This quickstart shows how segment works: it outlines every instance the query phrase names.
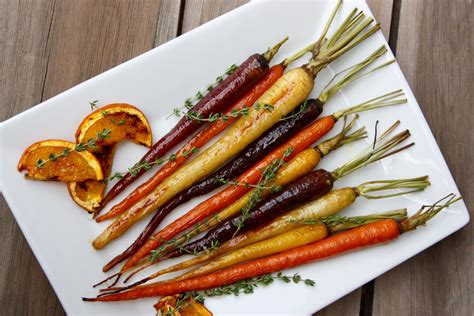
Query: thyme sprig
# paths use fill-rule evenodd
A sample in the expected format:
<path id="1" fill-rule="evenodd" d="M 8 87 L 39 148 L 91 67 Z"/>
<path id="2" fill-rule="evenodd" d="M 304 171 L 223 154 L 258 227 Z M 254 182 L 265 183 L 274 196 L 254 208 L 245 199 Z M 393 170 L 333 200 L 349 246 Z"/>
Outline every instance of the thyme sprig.
<path id="1" fill-rule="evenodd" d="M 269 190 L 271 194 L 272 193 L 278 192 L 282 189 L 280 185 L 273 184 L 269 186 L 254 185 L 254 184 L 240 182 L 236 181 L 232 181 L 228 179 L 218 179 L 219 182 L 227 185 L 240 186 L 247 188 L 247 189 L 252 188 L 261 188 L 267 190 Z"/>
<path id="2" fill-rule="evenodd" d="M 311 287 L 315 286 L 315 281 L 311 279 L 304 279 L 297 273 L 291 276 L 285 275 L 279 272 L 276 275 L 272 274 L 268 274 L 249 279 L 242 280 L 232 284 L 205 290 L 199 291 L 186 292 L 181 294 L 178 299 L 175 308 L 178 311 L 185 307 L 189 302 L 193 300 L 200 303 L 204 303 L 206 297 L 212 297 L 227 296 L 231 295 L 238 296 L 241 294 L 250 294 L 254 293 L 255 289 L 259 287 L 265 287 L 273 284 L 275 280 L 281 281 L 285 283 L 293 283 L 298 284 L 302 283 L 307 286 Z"/>
<path id="3" fill-rule="evenodd" d="M 239 67 L 235 64 L 233 64 L 228 68 L 227 68 L 224 74 L 217 77 L 216 78 L 214 83 L 208 85 L 205 91 L 199 91 L 192 97 L 187 98 L 184 102 L 185 103 L 181 107 L 177 107 L 173 109 L 173 113 L 168 116 L 167 118 L 171 117 L 174 114 L 178 116 L 177 113 L 179 114 L 183 108 L 185 108 L 190 111 L 196 101 L 199 101 L 204 98 L 205 95 L 209 92 L 213 91 L 216 86 L 221 83 L 222 83 L 225 77 L 230 75 Z"/>
<path id="4" fill-rule="evenodd" d="M 58 154 L 50 154 L 47 159 L 38 159 L 36 162 L 36 166 L 41 169 L 47 163 L 51 161 L 55 161 L 61 158 L 67 157 L 73 151 L 82 152 L 88 149 L 92 149 L 97 147 L 97 142 L 102 141 L 107 138 L 110 138 L 111 130 L 104 128 L 102 132 L 97 132 L 96 137 L 89 139 L 86 143 L 80 142 L 75 145 L 74 149 L 65 148 L 64 151 Z"/>
<path id="5" fill-rule="evenodd" d="M 110 116 L 110 114 L 105 110 L 101 111 L 101 113 L 104 117 L 105 117 L 114 125 L 122 126 L 123 125 L 127 122 L 126 121 L 125 119 L 122 119 L 118 122 L 116 122 L 116 120 Z M 98 100 L 93 100 L 95 101 L 90 101 L 89 103 L 91 107 L 91 111 L 98 110 L 99 108 L 96 104 L 100 101 Z"/>
<path id="6" fill-rule="evenodd" d="M 153 166 L 157 165 L 161 165 L 166 162 L 171 162 L 177 159 L 177 154 L 172 154 L 167 158 L 159 158 L 153 161 L 149 162 L 145 161 L 141 161 L 137 163 L 133 166 L 129 168 L 127 172 L 116 172 L 112 174 L 112 176 L 107 181 L 111 181 L 115 179 L 122 179 L 125 175 L 129 173 L 133 176 L 136 176 L 142 169 L 146 170 L 150 170 Z M 199 148 L 193 146 L 190 150 L 181 152 L 181 155 L 187 158 L 199 151 Z"/>
<path id="7" fill-rule="evenodd" d="M 207 118 L 204 117 L 199 113 L 190 109 L 186 111 L 182 111 L 181 109 L 177 108 L 174 109 L 173 112 L 176 117 L 180 117 L 184 116 L 188 119 L 203 122 L 208 122 L 212 123 L 220 120 L 223 121 L 227 121 L 231 118 L 236 118 L 242 116 L 247 116 L 249 113 L 249 109 L 250 108 L 246 107 L 239 110 L 235 109 L 230 112 L 229 114 L 215 113 L 210 114 Z M 274 109 L 273 105 L 269 104 L 264 104 L 262 105 L 257 102 L 252 106 L 256 110 L 261 110 L 261 109 L 269 111 L 273 111 Z"/>
<path id="8" fill-rule="evenodd" d="M 250 210 L 254 208 L 261 200 L 266 186 L 270 183 L 276 178 L 278 170 L 285 164 L 285 160 L 281 158 L 277 158 L 270 163 L 265 169 L 262 174 L 260 179 L 257 184 L 255 189 L 250 193 L 249 199 L 247 203 L 241 210 L 241 216 L 237 217 L 234 222 L 237 228 L 233 235 L 234 238 L 244 225 L 244 222 L 249 218 L 250 214 Z M 283 158 L 288 158 L 295 149 L 292 147 L 288 147 L 284 153 Z"/>
<path id="9" fill-rule="evenodd" d="M 203 222 L 197 223 L 194 225 L 193 229 L 184 234 L 177 238 L 173 238 L 166 241 L 162 239 L 160 240 L 161 246 L 157 249 L 151 251 L 149 256 L 149 260 L 153 262 L 157 260 L 161 257 L 161 254 L 170 248 L 176 248 L 184 252 L 190 253 L 189 251 L 180 246 L 182 243 L 186 243 L 188 241 L 193 237 L 201 233 L 203 228 L 205 230 L 210 227 L 210 222 L 212 221 L 221 222 L 217 213 L 215 215 L 207 219 Z M 207 253 L 217 249 L 220 245 L 217 243 L 211 243 L 211 247 L 205 249 L 204 253 Z M 203 252 L 194 251 L 190 254 L 199 255 L 203 253 Z M 152 235 L 151 239 L 155 238 Z"/>

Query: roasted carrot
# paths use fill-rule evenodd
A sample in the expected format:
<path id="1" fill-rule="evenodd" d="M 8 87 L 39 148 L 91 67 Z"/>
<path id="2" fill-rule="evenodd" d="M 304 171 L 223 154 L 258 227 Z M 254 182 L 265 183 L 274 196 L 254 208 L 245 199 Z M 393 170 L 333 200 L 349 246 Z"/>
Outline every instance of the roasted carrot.
<path id="1" fill-rule="evenodd" d="M 396 122 L 372 144 L 353 159 L 331 172 L 321 169 L 308 173 L 284 187 L 281 191 L 270 196 L 256 205 L 242 210 L 241 214 L 221 222 L 203 237 L 165 254 L 159 253 L 154 255 L 146 262 L 144 267 L 136 271 L 140 271 L 154 262 L 176 257 L 189 253 L 196 254 L 214 248 L 213 246 L 225 243 L 239 232 L 244 232 L 257 227 L 294 208 L 322 196 L 331 190 L 335 181 L 369 164 L 399 152 L 413 145 L 413 143 L 399 148 L 395 148 L 410 136 L 407 130 L 385 140 L 400 122 Z M 174 241 L 170 244 L 176 247 L 178 242 Z M 217 220 L 221 219 L 218 213 Z"/>
<path id="2" fill-rule="evenodd" d="M 269 66 L 269 62 L 278 51 L 280 47 L 288 38 L 286 38 L 263 54 L 253 54 L 245 61 L 231 74 L 191 108 L 189 112 L 207 119 L 211 114 L 225 111 L 234 103 L 268 72 Z M 175 146 L 188 137 L 202 126 L 205 122 L 184 117 L 175 125 L 174 128 L 154 144 L 150 150 L 142 157 L 138 163 L 150 163 L 163 156 Z M 138 168 L 133 174 L 129 172 L 113 186 L 103 199 L 102 205 L 106 205 L 110 201 L 145 172 L 147 168 Z"/>
<path id="3" fill-rule="evenodd" d="M 317 242 L 278 253 L 267 257 L 254 260 L 202 276 L 189 279 L 157 283 L 140 287 L 123 292 L 94 298 L 84 298 L 85 301 L 114 301 L 131 300 L 148 297 L 176 294 L 191 291 L 202 290 L 234 283 L 234 282 L 294 267 L 317 260 L 344 253 L 353 250 L 383 243 L 393 240 L 401 234 L 415 229 L 419 226 L 424 224 L 443 209 L 459 199 L 454 199 L 454 195 L 450 195 L 450 199 L 443 205 L 434 204 L 428 208 L 422 208 L 412 216 L 399 223 L 393 219 L 386 219 L 374 222 L 339 233 Z"/>
<path id="4" fill-rule="evenodd" d="M 308 147 L 332 129 L 337 120 L 341 117 L 358 112 L 395 104 L 401 104 L 406 102 L 406 99 L 398 99 L 404 94 L 399 90 L 393 92 L 337 112 L 332 115 L 322 118 L 312 124 L 301 131 L 286 143 L 272 152 L 261 161 L 238 178 L 235 182 L 242 183 L 253 184 L 257 183 L 266 167 L 276 159 L 282 159 L 287 161 L 295 155 Z M 123 267 L 122 271 L 128 270 L 131 267 L 136 264 L 153 250 L 183 231 L 217 212 L 224 207 L 229 205 L 249 191 L 249 187 L 232 185 L 203 202 L 155 234 L 135 253 Z M 284 153 L 288 152 L 288 148 L 293 150 L 287 157 L 284 157 Z"/>
<path id="5" fill-rule="evenodd" d="M 274 126 L 257 140 L 252 143 L 243 151 L 225 165 L 201 181 L 176 195 L 166 203 L 159 208 L 145 229 L 135 241 L 127 249 L 104 266 L 103 270 L 107 271 L 121 261 L 127 258 L 137 251 L 146 241 L 156 229 L 166 215 L 170 213 L 173 209 L 194 197 L 211 192 L 222 184 L 221 179 L 233 179 L 242 173 L 249 167 L 251 162 L 256 162 L 267 154 L 276 146 L 282 143 L 297 132 L 298 129 L 312 121 L 318 116 L 323 106 L 328 99 L 343 87 L 357 79 L 365 75 L 383 67 L 391 63 L 389 62 L 379 66 L 366 73 L 360 72 L 388 51 L 383 45 L 367 58 L 363 61 L 348 69 L 334 76 L 334 84 L 327 86 L 321 93 L 317 100 L 307 100 L 282 121 Z M 335 80 L 340 74 L 346 74 L 338 81 Z"/>
<path id="6" fill-rule="evenodd" d="M 361 42 L 379 29 L 379 25 L 370 26 L 373 20 L 360 13 L 355 9 L 335 34 L 329 41 L 324 41 L 325 33 L 318 42 L 322 45 L 315 45 L 316 54 L 308 64 L 290 71 L 277 80 L 275 84 L 258 99 L 258 104 L 270 106 L 249 109 L 248 115 L 240 118 L 224 135 L 205 151 L 200 154 L 192 161 L 182 167 L 156 187 L 150 195 L 154 198 L 142 203 L 142 200 L 120 216 L 93 241 L 93 246 L 99 249 L 122 234 L 137 221 L 165 203 L 175 195 L 198 181 L 215 170 L 225 161 L 239 152 L 274 124 L 282 117 L 290 112 L 307 97 L 313 87 L 316 74 L 330 62 Z"/>
<path id="7" fill-rule="evenodd" d="M 339 212 L 350 205 L 360 196 L 369 199 L 377 199 L 384 198 L 421 191 L 429 185 L 428 177 L 422 177 L 420 178 L 366 182 L 354 188 L 344 188 L 332 191 L 325 195 L 309 203 L 275 219 L 271 222 L 255 230 L 249 231 L 237 236 L 221 245 L 216 249 L 170 267 L 161 270 L 146 279 L 150 280 L 164 274 L 186 269 L 208 261 L 219 256 L 234 251 L 243 247 L 278 235 L 302 226 L 306 220 L 317 220 L 323 217 L 331 216 Z M 375 196 L 370 194 L 371 192 L 406 189 L 407 191 Z"/>
<path id="8" fill-rule="evenodd" d="M 180 276 L 174 279 L 178 280 L 191 278 L 203 275 L 246 261 L 263 257 L 315 242 L 325 238 L 330 234 L 353 228 L 373 222 L 388 218 L 400 221 L 405 218 L 407 214 L 406 210 L 398 210 L 388 212 L 355 217 L 343 218 L 331 216 L 314 221 L 303 221 L 304 225 L 281 234 L 262 241 L 251 244 L 219 258 L 201 267 L 195 269 Z"/>
<path id="9" fill-rule="evenodd" d="M 233 122 L 237 119 L 237 116 L 231 114 L 237 111 L 252 106 L 259 97 L 275 83 L 277 79 L 283 75 L 285 69 L 294 61 L 301 57 L 304 53 L 309 51 L 313 48 L 314 44 L 312 44 L 288 58 L 279 64 L 272 66 L 266 74 L 243 96 L 233 105 L 229 109 L 225 114 L 227 120 L 217 120 L 209 125 L 186 143 L 178 152 L 175 160 L 169 161 L 149 179 L 132 192 L 126 198 L 116 205 L 109 211 L 103 215 L 96 218 L 96 222 L 100 222 L 112 218 L 124 212 L 139 200 L 149 193 L 167 177 L 175 171 L 191 157 L 195 151 L 201 148 L 213 138 L 228 127 Z"/>
<path id="10" fill-rule="evenodd" d="M 397 122 L 377 139 L 366 149 L 363 152 L 332 172 L 322 169 L 315 170 L 303 176 L 284 187 L 278 192 L 273 194 L 253 207 L 246 210 L 229 219 L 224 221 L 212 229 L 203 237 L 185 245 L 167 254 L 163 255 L 162 259 L 172 258 L 177 257 L 183 254 L 198 253 L 211 248 L 212 244 L 221 244 L 229 240 L 239 232 L 244 232 L 257 227 L 292 209 L 324 195 L 331 190 L 335 181 L 351 173 L 360 168 L 405 149 L 414 144 L 398 148 L 395 147 L 407 139 L 410 135 L 409 131 L 407 130 L 387 140 L 384 139 L 396 128 Z"/>

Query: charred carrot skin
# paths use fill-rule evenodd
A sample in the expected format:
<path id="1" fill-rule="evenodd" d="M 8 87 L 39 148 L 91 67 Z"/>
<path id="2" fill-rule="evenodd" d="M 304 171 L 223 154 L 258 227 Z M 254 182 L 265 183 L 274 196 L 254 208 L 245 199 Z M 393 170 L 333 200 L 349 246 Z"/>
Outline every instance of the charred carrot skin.
<path id="1" fill-rule="evenodd" d="M 108 295 L 92 299 L 84 299 L 88 301 L 116 301 L 131 300 L 148 297 L 176 294 L 191 291 L 202 290 L 230 284 L 246 279 L 298 266 L 316 260 L 340 254 L 347 251 L 382 243 L 387 242 L 399 236 L 401 232 L 399 225 L 396 221 L 388 219 L 375 222 L 334 235 L 322 240 L 305 246 L 299 247 L 277 254 L 238 265 L 206 275 L 190 279 L 151 284 L 120 293 Z"/>
<path id="2" fill-rule="evenodd" d="M 329 171 L 321 169 L 312 172 L 298 179 L 284 188 L 281 192 L 275 193 L 260 203 L 249 213 L 248 218 L 242 214 L 225 221 L 220 225 L 211 230 L 203 237 L 169 253 L 163 257 L 168 258 L 178 257 L 183 254 L 200 252 L 205 249 L 209 249 L 216 240 L 220 245 L 229 240 L 238 232 L 244 232 L 257 227 L 267 222 L 272 220 L 278 216 L 312 200 L 320 197 L 329 192 L 333 188 L 334 179 Z"/>
<path id="3" fill-rule="evenodd" d="M 133 266 L 152 251 L 171 238 L 209 216 L 220 210 L 245 194 L 250 189 L 243 186 L 230 186 L 216 195 L 205 201 L 158 232 L 148 239 L 143 245 L 129 260 L 121 270 L 126 270 Z M 258 163 L 252 167 L 237 179 L 237 182 L 253 184 L 257 182 L 266 166 L 276 159 L 283 159 L 287 161 L 299 153 L 307 148 L 330 131 L 336 123 L 336 119 L 331 115 L 319 119 L 302 130 L 286 143 L 273 151 Z M 291 147 L 293 151 L 288 157 L 284 157 L 284 153 Z"/>
<path id="4" fill-rule="evenodd" d="M 235 102 L 254 84 L 265 75 L 269 68 L 268 61 L 260 54 L 254 54 L 239 66 L 236 71 L 229 76 L 220 84 L 189 110 L 202 117 L 206 118 L 213 113 L 223 112 Z M 140 161 L 151 162 L 164 155 L 175 146 L 185 139 L 203 125 L 202 121 L 193 120 L 183 117 L 176 125 L 173 129 L 164 136 L 144 155 Z M 129 172 L 120 180 L 115 184 L 105 197 L 102 204 L 105 205 L 145 172 L 145 168 L 142 168 L 133 175 Z"/>
<path id="5" fill-rule="evenodd" d="M 167 162 L 157 173 L 127 196 L 126 198 L 116 205 L 108 212 L 103 215 L 96 218 L 96 222 L 100 222 L 115 217 L 125 211 L 143 197 L 152 191 L 155 187 L 187 161 L 192 154 L 192 149 L 195 148 L 199 149 L 207 143 L 211 139 L 227 128 L 233 122 L 238 118 L 234 116 L 228 116 L 228 120 L 220 120 L 213 123 L 193 137 L 187 144 L 180 149 L 175 160 Z M 271 67 L 265 76 L 256 84 L 224 114 L 228 115 L 233 111 L 239 110 L 253 105 L 260 96 L 275 83 L 277 79 L 281 77 L 286 67 L 282 64 L 278 64 Z M 155 228 L 150 227 L 153 231 Z"/>

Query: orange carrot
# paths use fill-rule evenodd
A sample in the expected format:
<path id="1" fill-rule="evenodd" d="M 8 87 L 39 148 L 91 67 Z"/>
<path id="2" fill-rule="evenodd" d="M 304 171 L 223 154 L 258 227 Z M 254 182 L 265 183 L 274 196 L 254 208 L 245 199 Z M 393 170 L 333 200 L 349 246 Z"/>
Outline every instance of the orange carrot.
<path id="1" fill-rule="evenodd" d="M 398 221 L 387 219 L 367 224 L 360 227 L 331 236 L 323 240 L 304 246 L 299 247 L 277 254 L 238 265 L 202 276 L 189 279 L 157 283 L 143 286 L 127 291 L 84 300 L 89 301 L 116 301 L 131 300 L 148 297 L 160 296 L 207 289 L 234 283 L 238 281 L 298 266 L 316 260 L 339 254 L 347 251 L 389 241 L 399 236 L 402 231 Z"/>
<path id="2" fill-rule="evenodd" d="M 229 115 L 233 111 L 237 111 L 254 104 L 256 100 L 280 78 L 286 68 L 286 63 L 282 63 L 271 67 L 265 76 L 249 91 L 225 113 L 228 117 L 228 120 L 219 120 L 209 125 L 194 137 L 180 149 L 175 160 L 167 162 L 157 173 L 144 183 L 137 188 L 122 201 L 106 213 L 96 218 L 96 222 L 101 222 L 112 218 L 122 213 L 128 209 L 143 197 L 152 191 L 155 187 L 187 161 L 192 154 L 194 148 L 198 149 L 202 147 L 213 138 L 229 126 L 237 117 Z"/>
<path id="3" fill-rule="evenodd" d="M 122 270 L 125 270 L 133 266 L 152 251 L 158 247 L 165 241 L 175 236 L 181 232 L 220 210 L 225 206 L 230 204 L 239 198 L 252 188 L 251 187 L 231 185 L 219 193 L 201 203 L 187 213 L 176 220 L 157 233 L 144 244 L 124 266 Z M 319 119 L 315 122 L 301 131 L 285 144 L 276 149 L 262 160 L 239 177 L 236 181 L 240 183 L 254 184 L 258 182 L 265 168 L 277 159 L 289 160 L 295 155 L 307 148 L 330 131 L 336 122 L 336 118 L 332 115 Z M 284 155 L 290 150 L 293 150 L 288 155 Z"/>
<path id="4" fill-rule="evenodd" d="M 366 111 L 386 106 L 405 103 L 407 99 L 396 99 L 404 94 L 400 89 L 392 92 L 351 107 L 336 112 L 332 115 L 321 118 L 302 130 L 286 143 L 276 149 L 259 162 L 244 173 L 235 181 L 238 183 L 244 183 L 252 185 L 256 184 L 267 166 L 277 159 L 281 159 L 287 161 L 297 154 L 304 150 L 330 131 L 339 118 L 362 111 Z M 187 213 L 176 220 L 148 239 L 146 243 L 135 253 L 123 267 L 121 271 L 126 271 L 136 264 L 153 250 L 161 245 L 168 240 L 209 216 L 214 214 L 223 208 L 231 204 L 251 189 L 251 186 L 237 186 L 231 185 L 198 205 Z M 292 150 L 289 155 L 285 155 L 290 148 Z"/>
<path id="5" fill-rule="evenodd" d="M 413 215 L 399 222 L 393 219 L 384 219 L 351 229 L 308 245 L 298 247 L 276 254 L 237 265 L 205 275 L 183 280 L 174 280 L 139 286 L 128 291 L 100 296 L 96 298 L 83 298 L 84 301 L 116 301 L 131 300 L 148 297 L 168 295 L 208 289 L 231 284 L 241 280 L 252 278 L 301 265 L 316 260 L 336 255 L 360 248 L 387 242 L 397 238 L 400 234 L 414 230 L 419 226 L 423 225 L 445 208 L 461 199 L 453 194 L 450 194 L 432 205 L 424 206 Z"/>

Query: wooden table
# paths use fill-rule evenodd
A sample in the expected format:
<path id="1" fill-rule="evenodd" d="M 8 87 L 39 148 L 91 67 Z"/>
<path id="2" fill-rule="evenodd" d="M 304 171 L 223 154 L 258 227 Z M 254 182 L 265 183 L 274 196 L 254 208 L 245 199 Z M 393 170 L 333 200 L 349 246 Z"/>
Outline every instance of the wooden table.
<path id="1" fill-rule="evenodd" d="M 204 0 L 40 0 L 34 1 L 0 0 L 0 119 L 4 120 L 73 86 L 196 27 L 205 22 L 245 3 L 246 1 Z M 369 4 L 383 27 L 383 31 L 405 74 L 422 108 L 468 207 L 474 210 L 474 185 L 469 176 L 474 176 L 474 131 L 469 127 L 474 121 L 474 37 L 474 3 L 470 0 L 432 1 L 414 0 L 370 0 Z M 473 226 L 472 222 L 467 227 L 324 309 L 317 315 L 468 315 L 474 310 L 473 287 L 474 263 Z M 0 268 L 0 315 L 62 315 L 64 311 L 20 231 L 2 196 L 0 200 L 0 247 L 3 259 Z"/>

